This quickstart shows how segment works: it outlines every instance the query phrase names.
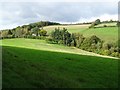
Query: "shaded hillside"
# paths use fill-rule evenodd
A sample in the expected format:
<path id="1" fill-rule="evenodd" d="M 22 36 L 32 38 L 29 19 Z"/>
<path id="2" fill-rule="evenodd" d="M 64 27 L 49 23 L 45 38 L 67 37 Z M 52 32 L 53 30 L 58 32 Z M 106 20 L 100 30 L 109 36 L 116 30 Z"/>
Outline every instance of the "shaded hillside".
<path id="1" fill-rule="evenodd" d="M 92 56 L 85 56 L 81 55 L 71 54 L 56 52 L 46 51 L 30 49 L 16 47 L 4 46 L 3 47 L 3 88 L 50 88 L 114 88 L 118 87 L 118 65 L 118 60 L 104 58 Z"/>

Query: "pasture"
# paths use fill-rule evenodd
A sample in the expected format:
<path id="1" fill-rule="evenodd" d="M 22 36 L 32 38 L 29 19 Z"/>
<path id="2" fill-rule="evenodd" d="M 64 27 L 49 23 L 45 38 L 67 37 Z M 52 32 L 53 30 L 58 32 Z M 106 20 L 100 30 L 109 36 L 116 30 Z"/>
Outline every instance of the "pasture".
<path id="1" fill-rule="evenodd" d="M 78 48 L 74 47 L 70 47 L 62 45 L 54 44 L 50 44 L 45 41 L 46 40 L 42 40 L 36 39 L 37 40 L 33 39 L 30 39 L 19 38 L 15 39 L 6 39 L 2 40 L 2 45 L 5 46 L 9 46 L 18 47 L 27 48 L 41 50 L 47 51 L 58 52 L 70 53 L 75 54 L 85 55 L 96 56 L 101 57 L 112 58 L 116 58 L 114 57 L 113 57 L 101 55 L 94 53 L 82 50 Z"/>
<path id="2" fill-rule="evenodd" d="M 47 31 L 49 35 L 54 29 L 55 31 L 55 28 L 59 28 L 58 27 L 62 29 L 63 28 L 67 28 L 67 30 L 71 33 L 79 33 L 84 35 L 82 36 L 89 37 L 93 35 L 95 35 L 105 42 L 108 43 L 113 43 L 117 41 L 118 39 L 118 26 L 117 28 L 116 23 L 103 23 L 105 24 L 100 24 L 96 26 L 98 28 L 93 28 L 89 29 L 90 24 L 80 25 L 59 25 L 47 26 L 42 29 L 48 30 Z M 109 27 L 103 27 L 103 25 L 107 25 Z"/>
<path id="3" fill-rule="evenodd" d="M 49 44 L 47 43 L 43 40 L 25 39 L 19 38 L 21 39 L 8 39 L 2 40 L 2 45 L 3 51 L 2 49 L 3 61 L 3 88 L 10 88 L 8 87 L 18 88 L 67 88 L 114 88 L 118 87 L 118 60 L 113 58 L 107 58 L 95 56 L 91 56 L 87 54 L 86 55 L 79 54 L 82 53 L 88 53 L 84 51 L 79 51 L 78 49 L 70 47 L 62 46 L 63 45 Z"/>

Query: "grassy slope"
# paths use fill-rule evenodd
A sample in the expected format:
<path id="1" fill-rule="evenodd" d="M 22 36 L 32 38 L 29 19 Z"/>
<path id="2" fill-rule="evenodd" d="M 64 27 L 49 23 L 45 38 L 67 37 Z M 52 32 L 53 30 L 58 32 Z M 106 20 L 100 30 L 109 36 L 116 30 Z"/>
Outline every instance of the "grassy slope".
<path id="1" fill-rule="evenodd" d="M 47 51 L 45 50 L 49 51 L 60 52 L 71 53 L 76 54 L 89 55 L 94 56 L 105 57 L 110 58 L 114 58 L 116 57 L 105 56 L 97 54 L 90 52 L 85 51 L 74 47 L 69 47 L 61 45 L 53 44 L 49 44 L 45 42 L 47 41 L 43 40 L 30 39 L 26 39 L 23 38 L 19 39 L 6 39 L 2 41 L 4 43 L 1 43 L 5 46 L 10 46 L 21 47 L 35 49 L 43 50 Z"/>
<path id="2" fill-rule="evenodd" d="M 84 25 L 59 25 L 47 26 L 42 29 L 44 29 L 48 31 L 48 35 L 51 31 L 56 30 L 54 29 L 59 27 L 60 29 L 67 28 L 69 32 L 74 33 L 72 32 L 77 32 L 87 29 L 90 25 L 91 24 L 86 24 Z"/>
<path id="3" fill-rule="evenodd" d="M 44 29 L 48 31 L 48 34 L 56 28 L 58 27 L 63 28 L 63 27 L 67 28 L 69 32 L 74 33 L 76 32 L 77 34 L 78 32 L 82 34 L 86 37 L 88 37 L 94 35 L 98 36 L 99 37 L 106 42 L 111 42 L 109 43 L 114 42 L 118 40 L 118 27 L 111 27 L 97 28 L 93 29 L 95 28 L 89 29 L 87 28 L 91 25 L 87 24 L 89 25 L 66 25 L 68 26 L 63 25 L 51 26 L 44 27 Z M 114 26 L 117 24 L 115 23 L 105 23 L 107 24 L 102 24 L 98 25 L 98 27 L 101 26 L 105 25 L 110 26 Z"/>
<path id="4" fill-rule="evenodd" d="M 118 27 L 107 27 L 103 28 L 97 28 L 93 29 L 92 27 L 92 29 L 88 29 L 84 31 L 80 32 L 85 36 L 88 37 L 94 35 L 98 36 L 100 38 L 106 42 L 111 42 L 109 43 L 114 42 L 116 42 L 118 39 Z"/>
<path id="5" fill-rule="evenodd" d="M 43 43 L 38 44 L 37 40 L 33 40 L 27 39 L 29 40 L 19 39 L 15 39 L 7 40 L 3 41 L 3 45 L 9 45 L 7 46 L 3 46 L 3 87 L 77 87 L 81 88 L 88 87 L 117 87 L 117 82 L 118 68 L 117 63 L 118 65 L 118 60 L 117 60 L 106 58 L 97 57 L 80 55 L 56 52 L 46 51 L 41 50 L 38 48 L 45 48 L 42 46 L 46 46 L 48 44 L 45 44 L 44 41 L 40 41 L 38 42 L 43 42 Z M 56 46 L 56 50 L 58 47 L 58 49 L 62 47 L 67 49 L 67 47 L 60 46 L 56 45 Z M 21 48 L 20 44 L 21 45 L 28 48 Z M 55 47 L 55 46 L 50 46 L 52 47 L 47 47 L 50 48 Z M 24 43 L 26 42 L 27 44 Z M 35 48 L 32 47 L 37 47 Z"/>
<path id="6" fill-rule="evenodd" d="M 116 60 L 104 58 L 88 56 L 84 56 L 75 54 L 71 54 L 54 52 L 37 50 L 31 49 L 20 48 L 16 47 L 4 46 L 3 49 L 3 87 L 29 87 L 53 87 L 68 87 L 72 88 L 74 87 L 79 88 L 83 88 L 90 87 L 88 88 L 97 87 L 105 87 L 103 88 L 112 87 L 117 87 L 117 79 L 118 81 L 117 74 L 118 74 L 117 69 L 118 69 L 117 65 L 118 61 Z"/>
<path id="7" fill-rule="evenodd" d="M 103 23 L 96 26 L 96 27 L 100 27 L 105 25 L 108 26 L 116 26 L 117 23 L 113 22 L 111 23 Z"/>

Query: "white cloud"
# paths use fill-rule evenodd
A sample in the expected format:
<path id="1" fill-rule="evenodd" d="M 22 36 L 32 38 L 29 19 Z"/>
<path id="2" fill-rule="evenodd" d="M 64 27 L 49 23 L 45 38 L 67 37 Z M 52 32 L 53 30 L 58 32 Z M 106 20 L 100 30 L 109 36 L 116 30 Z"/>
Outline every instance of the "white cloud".
<path id="1" fill-rule="evenodd" d="M 43 20 L 52 21 L 68 23 L 83 22 L 89 21 L 93 21 L 98 18 L 99 18 L 102 20 L 118 19 L 117 18 L 117 3 L 109 2 L 103 3 L 102 1 L 101 3 L 95 2 L 90 3 L 86 2 L 74 2 L 69 3 L 61 2 L 62 3 L 54 2 L 46 2 L 48 3 L 41 2 L 43 3 L 35 2 L 20 2 L 22 3 L 16 2 L 3 2 L 1 3 L 0 4 L 0 29 L 11 28 L 15 27 L 18 25 L 29 24 L 27 23 L 37 22 Z M 44 1 L 46 0 L 42 0 Z M 105 1 L 107 0 L 103 0 Z M 113 0 L 109 0 L 111 1 Z"/>
<path id="2" fill-rule="evenodd" d="M 108 14 L 104 14 L 102 15 L 97 17 L 85 18 L 79 18 L 81 19 L 77 22 L 82 22 L 80 23 L 85 22 L 91 22 L 97 20 L 95 19 L 100 19 L 101 21 L 112 20 L 118 20 L 118 15 L 117 14 L 113 15 Z"/>

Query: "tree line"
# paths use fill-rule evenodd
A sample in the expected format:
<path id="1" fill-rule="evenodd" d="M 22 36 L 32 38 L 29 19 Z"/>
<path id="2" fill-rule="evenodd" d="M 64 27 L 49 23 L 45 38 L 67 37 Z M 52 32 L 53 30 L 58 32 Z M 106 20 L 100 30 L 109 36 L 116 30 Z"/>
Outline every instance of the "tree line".
<path id="1" fill-rule="evenodd" d="M 11 29 L 4 30 L 0 31 L 0 33 L 1 39 L 8 38 L 20 38 L 25 37 L 28 38 L 26 37 L 31 38 L 37 38 L 35 37 L 39 38 L 41 36 L 46 36 L 47 35 L 47 31 L 43 29 L 44 26 L 55 25 L 61 25 L 59 23 L 46 21 L 43 22 L 42 20 L 41 22 L 33 23 L 32 23 L 28 25 L 19 26 L 15 28 Z"/>
<path id="2" fill-rule="evenodd" d="M 120 57 L 120 48 L 118 42 L 119 44 L 120 40 L 116 41 L 116 43 L 106 43 L 98 37 L 94 35 L 90 37 L 84 37 L 82 34 L 78 33 L 73 33 L 67 32 L 69 31 L 65 28 L 62 29 L 62 30 L 58 27 L 59 28 L 55 28 L 55 30 L 50 33 L 52 34 L 48 35 L 46 30 L 43 29 L 44 26 L 55 25 L 59 25 L 59 23 L 50 22 L 46 22 L 40 21 L 42 22 L 32 23 L 28 25 L 19 26 L 15 28 L 7 30 L 2 30 L 0 33 L 1 39 L 12 38 L 24 38 L 41 39 L 45 39 L 48 43 L 63 44 L 61 45 L 76 47 L 90 52 L 94 52 L 99 54 L 112 56 L 115 57 Z M 100 24 L 100 20 L 99 19 L 94 22 L 94 25 L 96 25 Z M 119 22 L 117 23 L 118 27 L 120 25 Z"/>
<path id="3" fill-rule="evenodd" d="M 96 28 L 109 27 L 115 27 L 119 25 L 119 21 L 112 21 L 114 20 L 106 21 L 100 21 L 100 19 L 98 19 L 93 22 L 91 22 L 91 26 L 90 24 L 89 28 Z M 107 26 L 106 23 L 118 23 L 114 26 Z M 95 27 L 100 24 L 104 24 L 103 26 Z"/>
<path id="4" fill-rule="evenodd" d="M 120 49 L 118 45 L 118 41 L 115 42 L 117 43 L 107 43 L 105 42 L 95 35 L 93 35 L 90 37 L 84 37 L 82 34 L 78 33 L 72 33 L 68 32 L 66 28 L 63 28 L 61 31 L 60 28 L 56 28 L 51 34 L 50 36 L 46 38 L 49 43 L 63 44 L 63 45 L 76 47 L 87 51 L 96 53 L 98 54 L 111 56 L 116 57 L 120 57 Z"/>

